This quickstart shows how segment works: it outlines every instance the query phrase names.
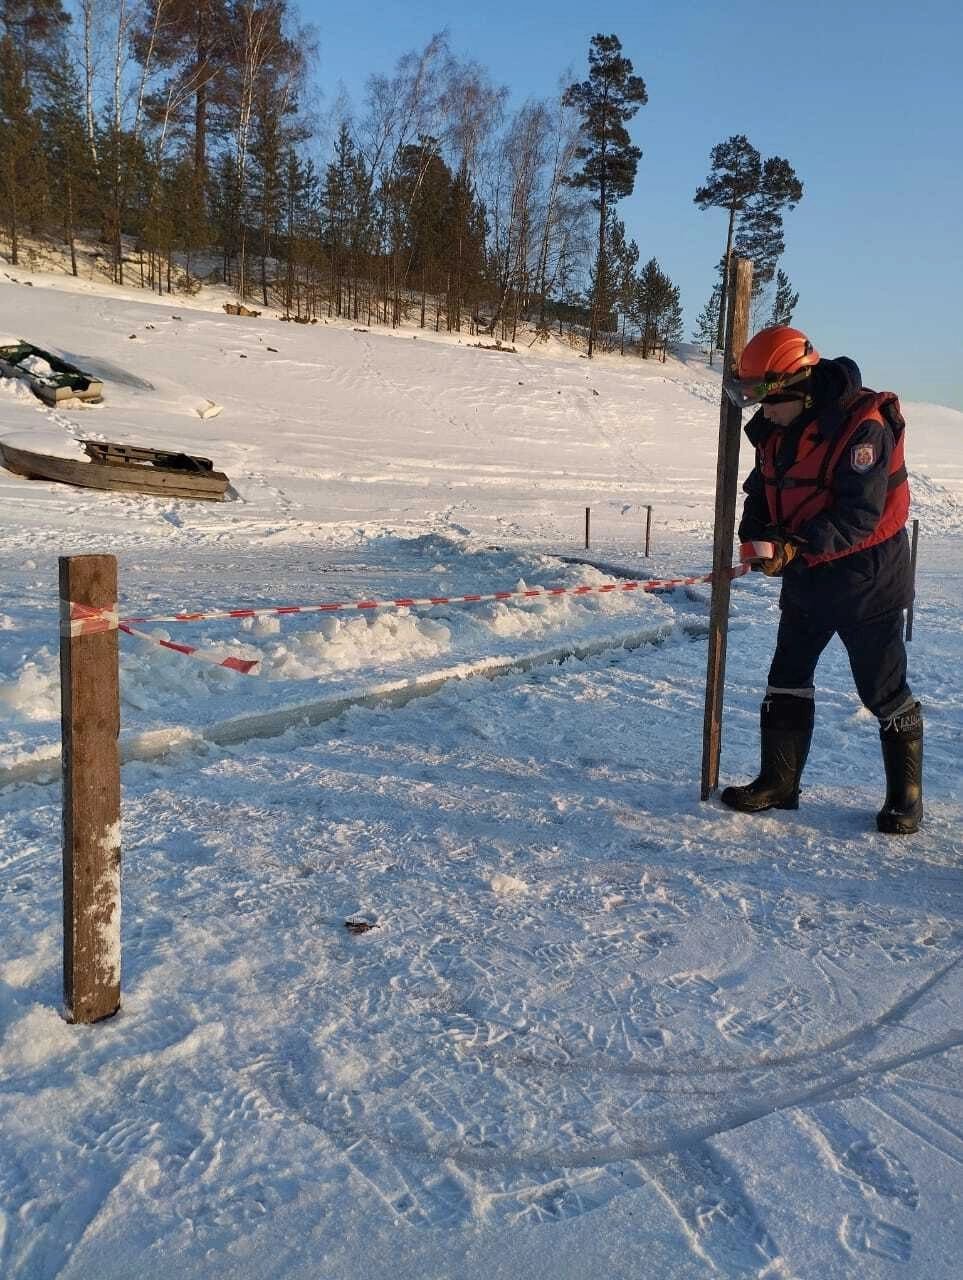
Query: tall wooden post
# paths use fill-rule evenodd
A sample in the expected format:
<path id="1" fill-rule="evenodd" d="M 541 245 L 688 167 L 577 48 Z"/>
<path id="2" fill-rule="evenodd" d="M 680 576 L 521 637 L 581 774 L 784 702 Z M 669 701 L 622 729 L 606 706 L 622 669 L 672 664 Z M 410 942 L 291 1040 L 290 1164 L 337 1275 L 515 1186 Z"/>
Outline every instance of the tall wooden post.
<path id="1" fill-rule="evenodd" d="M 585 548 L 590 549 L 590 507 L 585 507 Z"/>
<path id="2" fill-rule="evenodd" d="M 64 1006 L 68 1022 L 91 1023 L 115 1014 L 120 1004 L 120 827 L 119 702 L 116 558 L 106 555 L 60 557 L 61 675 L 63 800 L 63 836 Z"/>
<path id="3" fill-rule="evenodd" d="M 723 390 L 721 400 L 715 511 L 713 565 L 703 743 L 701 799 L 706 800 L 718 787 L 721 746 L 721 727 L 731 582 L 732 552 L 734 537 L 742 415 Z M 727 342 L 723 363 L 723 375 L 735 369 L 747 341 L 752 278 L 752 262 L 738 257 L 735 261 L 734 287 L 730 287 L 728 323 L 726 328 Z"/>
<path id="4" fill-rule="evenodd" d="M 915 598 L 915 589 L 919 531 L 919 519 L 913 519 L 912 524 L 911 549 L 911 576 L 913 589 Z M 913 634 L 914 612 L 914 604 L 912 600 L 906 612 L 905 633 L 905 642 L 911 642 Z"/>
<path id="5" fill-rule="evenodd" d="M 652 506 L 647 504 L 646 508 L 645 547 L 644 554 L 647 559 L 650 555 L 651 525 L 652 521 Z"/>

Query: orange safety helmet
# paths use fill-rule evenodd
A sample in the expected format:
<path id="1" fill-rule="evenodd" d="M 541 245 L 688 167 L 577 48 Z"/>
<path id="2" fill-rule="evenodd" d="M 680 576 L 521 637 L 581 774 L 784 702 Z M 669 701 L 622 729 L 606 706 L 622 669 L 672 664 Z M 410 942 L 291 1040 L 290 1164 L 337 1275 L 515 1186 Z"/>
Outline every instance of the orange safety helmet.
<path id="1" fill-rule="evenodd" d="M 737 376 L 724 379 L 725 390 L 731 400 L 740 408 L 759 403 L 768 396 L 780 394 L 785 388 L 804 382 L 812 369 L 821 358 L 804 332 L 787 326 L 774 326 L 758 332 L 746 346 L 738 363 Z"/>

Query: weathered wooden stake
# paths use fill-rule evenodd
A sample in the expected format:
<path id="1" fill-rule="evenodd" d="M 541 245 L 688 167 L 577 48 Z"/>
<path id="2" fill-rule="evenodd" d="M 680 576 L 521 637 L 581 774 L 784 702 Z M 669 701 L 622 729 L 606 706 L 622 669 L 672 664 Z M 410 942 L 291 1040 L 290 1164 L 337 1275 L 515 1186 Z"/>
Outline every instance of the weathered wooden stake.
<path id="1" fill-rule="evenodd" d="M 118 634 L 116 627 L 117 567 L 114 556 L 94 555 L 59 558 L 61 637 L 60 659 L 62 716 L 64 988 L 65 1017 L 72 1023 L 91 1023 L 115 1014 L 120 1004 L 120 808 Z M 77 634 L 78 626 L 72 623 L 73 605 L 114 612 L 104 630 Z"/>
<path id="2" fill-rule="evenodd" d="M 721 399 L 715 513 L 713 563 L 703 744 L 701 799 L 706 800 L 718 787 L 721 746 L 721 726 L 731 581 L 730 574 L 734 534 L 742 415 L 723 390 Z M 723 373 L 734 370 L 747 342 L 753 263 L 738 257 L 735 261 L 734 287 L 730 287 L 729 306 Z"/>
<path id="3" fill-rule="evenodd" d="M 911 578 L 915 598 L 915 592 L 917 557 L 919 532 L 919 520 L 915 518 L 912 522 L 911 551 Z M 906 611 L 905 642 L 911 642 L 913 633 L 914 605 L 912 600 Z"/>
<path id="4" fill-rule="evenodd" d="M 644 554 L 647 559 L 650 555 L 651 529 L 652 515 L 652 506 L 647 504 L 646 509 L 645 546 Z"/>
<path id="5" fill-rule="evenodd" d="M 590 549 L 590 507 L 585 507 L 585 548 Z"/>

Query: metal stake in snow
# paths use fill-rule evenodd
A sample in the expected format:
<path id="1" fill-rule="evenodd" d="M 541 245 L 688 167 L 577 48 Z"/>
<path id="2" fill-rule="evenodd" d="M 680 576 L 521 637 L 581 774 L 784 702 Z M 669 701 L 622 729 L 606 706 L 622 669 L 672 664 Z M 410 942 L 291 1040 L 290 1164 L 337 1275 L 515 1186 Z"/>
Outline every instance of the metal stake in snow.
<path id="1" fill-rule="evenodd" d="M 706 800 L 718 786 L 722 715 L 734 531 L 741 429 L 741 412 L 722 391 L 721 401 L 714 532 L 713 568 L 703 745 L 701 799 Z M 734 369 L 747 341 L 753 266 L 750 260 L 737 258 L 735 262 L 735 288 L 730 291 L 726 347 L 723 364 L 724 373 Z"/>
<path id="2" fill-rule="evenodd" d="M 60 659 L 62 712 L 64 991 L 65 1017 L 72 1023 L 91 1023 L 115 1014 L 120 1004 L 120 807 L 117 567 L 115 556 L 60 557 L 59 566 L 61 633 Z"/>
<path id="3" fill-rule="evenodd" d="M 919 519 L 913 519 L 912 524 L 911 547 L 911 577 L 915 599 L 915 589 L 919 531 Z M 913 635 L 914 613 L 914 604 L 912 600 L 906 611 L 905 628 L 905 642 L 911 642 Z"/>

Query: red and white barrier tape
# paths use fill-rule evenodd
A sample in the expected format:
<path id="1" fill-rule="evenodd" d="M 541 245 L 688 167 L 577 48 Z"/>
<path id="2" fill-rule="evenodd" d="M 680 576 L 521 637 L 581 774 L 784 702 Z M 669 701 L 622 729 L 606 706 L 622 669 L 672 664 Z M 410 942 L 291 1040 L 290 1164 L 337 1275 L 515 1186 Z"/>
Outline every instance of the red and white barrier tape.
<path id="1" fill-rule="evenodd" d="M 181 654 L 244 674 L 250 674 L 260 663 L 259 659 L 249 660 L 231 656 L 223 660 L 209 652 L 195 647 L 168 641 L 134 629 L 122 622 L 118 628 L 125 633 Z"/>
<path id="2" fill-rule="evenodd" d="M 257 659 L 251 660 L 234 657 L 222 659 L 205 650 L 162 639 L 136 629 L 132 624 L 181 623 L 209 620 L 238 619 L 311 613 L 328 613 L 340 611 L 367 611 L 390 608 L 431 607 L 448 604 L 460 604 L 551 597 L 621 593 L 640 590 L 648 592 L 711 582 L 713 574 L 677 578 L 622 582 L 593 586 L 538 588 L 456 596 L 361 601 L 352 603 L 331 602 L 312 605 L 295 605 L 223 611 L 197 612 L 141 617 L 118 618 L 116 606 L 101 610 L 71 603 L 69 629 L 61 631 L 72 636 L 92 634 L 114 629 L 181 654 L 244 674 L 250 674 L 261 662 Z M 744 563 L 730 568 L 730 578 L 741 577 L 749 571 L 749 565 Z"/>
<path id="3" fill-rule="evenodd" d="M 594 586 L 536 588 L 480 594 L 418 598 L 397 598 L 385 600 L 366 600 L 347 603 L 333 602 L 305 605 L 295 605 L 202 612 L 183 612 L 178 614 L 122 618 L 122 622 L 128 624 L 182 623 L 206 620 L 238 619 L 309 613 L 329 613 L 341 611 L 367 611 L 390 608 L 433 607 L 440 605 L 473 603 L 544 597 L 577 596 L 672 589 L 676 587 L 711 582 L 713 574 L 698 576 L 620 582 Z M 747 564 L 732 567 L 731 577 L 741 576 L 749 570 Z"/>
<path id="4" fill-rule="evenodd" d="M 61 601 L 61 635 L 72 638 L 80 636 L 105 633 L 119 628 L 119 616 L 116 603 L 108 606 L 95 607 L 70 601 Z"/>

